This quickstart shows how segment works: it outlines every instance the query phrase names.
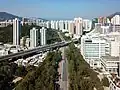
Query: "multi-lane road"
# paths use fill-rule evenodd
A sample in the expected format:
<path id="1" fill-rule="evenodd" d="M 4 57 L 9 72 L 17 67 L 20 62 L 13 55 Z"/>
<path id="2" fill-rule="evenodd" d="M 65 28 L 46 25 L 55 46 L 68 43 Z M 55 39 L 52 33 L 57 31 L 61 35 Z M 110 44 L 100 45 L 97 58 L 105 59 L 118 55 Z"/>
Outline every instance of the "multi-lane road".
<path id="1" fill-rule="evenodd" d="M 64 47 L 60 49 L 62 53 L 62 60 L 59 64 L 59 68 L 58 71 L 60 75 L 59 81 L 60 89 L 61 90 L 68 90 L 68 65 L 67 58 L 65 56 L 65 47 Z"/>

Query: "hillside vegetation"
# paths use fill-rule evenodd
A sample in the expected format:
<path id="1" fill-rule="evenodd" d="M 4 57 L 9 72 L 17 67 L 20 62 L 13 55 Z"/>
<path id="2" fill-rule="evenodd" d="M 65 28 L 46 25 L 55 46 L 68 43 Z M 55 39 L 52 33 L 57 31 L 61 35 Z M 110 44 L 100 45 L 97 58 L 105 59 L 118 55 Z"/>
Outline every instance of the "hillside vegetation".
<path id="1" fill-rule="evenodd" d="M 12 43 L 13 39 L 13 29 L 12 25 L 10 25 L 6 27 L 0 27 L 0 42 L 7 43 Z M 56 31 L 55 31 L 51 29 L 47 29 L 46 34 L 47 44 L 50 44 L 55 42 L 58 41 L 58 42 L 61 41 Z M 26 36 L 30 37 L 30 29 L 33 29 L 31 28 L 36 27 L 38 29 L 42 28 L 40 26 L 32 25 L 25 25 L 21 27 L 20 36 L 20 38 Z"/>

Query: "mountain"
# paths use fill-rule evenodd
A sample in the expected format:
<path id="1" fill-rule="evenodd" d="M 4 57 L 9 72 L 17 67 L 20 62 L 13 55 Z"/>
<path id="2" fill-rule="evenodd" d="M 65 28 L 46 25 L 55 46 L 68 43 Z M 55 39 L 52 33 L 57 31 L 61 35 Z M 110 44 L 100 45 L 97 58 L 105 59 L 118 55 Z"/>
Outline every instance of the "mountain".
<path id="1" fill-rule="evenodd" d="M 116 12 L 116 13 L 109 15 L 108 18 L 110 18 L 110 19 L 116 15 L 120 15 L 120 12 Z"/>
<path id="2" fill-rule="evenodd" d="M 17 18 L 21 19 L 23 18 L 18 16 L 5 12 L 0 12 L 0 21 L 9 20 L 13 20 L 11 19 Z"/>
<path id="3" fill-rule="evenodd" d="M 0 12 L 0 21 L 11 20 L 16 19 L 14 18 L 19 18 L 21 21 L 22 19 L 23 18 L 16 15 L 11 14 L 6 12 Z M 38 19 L 44 21 L 48 21 L 45 19 L 39 18 L 33 17 L 35 18 L 25 18 L 24 17 L 25 21 L 30 20 L 37 20 Z"/>

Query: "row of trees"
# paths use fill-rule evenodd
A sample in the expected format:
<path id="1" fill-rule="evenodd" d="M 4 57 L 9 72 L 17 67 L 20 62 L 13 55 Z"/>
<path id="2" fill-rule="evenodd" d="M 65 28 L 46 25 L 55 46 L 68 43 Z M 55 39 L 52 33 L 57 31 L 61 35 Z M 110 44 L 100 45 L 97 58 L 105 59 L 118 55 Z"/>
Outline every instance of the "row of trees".
<path id="1" fill-rule="evenodd" d="M 103 90 L 103 88 L 102 84 L 97 76 L 97 73 L 95 72 L 91 69 L 90 68 L 90 67 L 85 61 L 79 51 L 74 45 L 73 43 L 71 44 L 70 44 L 68 49 L 66 50 L 66 54 L 68 61 L 69 65 L 68 63 L 69 77 L 69 90 L 93 90 L 94 86 L 97 90 Z"/>
<path id="2" fill-rule="evenodd" d="M 59 37 L 58 33 L 57 35 L 57 30 L 49 29 L 46 31 L 46 34 L 47 44 L 51 44 L 56 42 L 60 42 L 61 40 Z"/>
<path id="3" fill-rule="evenodd" d="M 19 66 L 16 64 L 15 63 L 1 62 L 0 65 L 0 90 L 12 90 L 12 87 L 13 89 L 15 85 L 14 84 L 12 81 L 15 77 L 15 76 L 20 77 L 22 77 L 27 74 L 27 71 L 24 66 Z"/>
<path id="4" fill-rule="evenodd" d="M 6 27 L 0 27 L 0 42 L 7 43 L 11 43 L 13 39 L 13 27 L 14 26 L 10 25 Z M 21 36 L 20 34 L 21 37 L 28 36 L 29 36 L 29 32 L 30 33 L 29 31 L 32 27 L 36 26 L 34 27 L 40 28 L 40 27 L 33 25 L 25 25 L 21 27 L 21 32 L 20 30 Z"/>
<path id="5" fill-rule="evenodd" d="M 13 37 L 11 36 L 13 35 L 12 26 L 10 25 L 6 27 L 0 27 L 0 42 L 1 42 L 5 43 L 12 42 Z"/>
<path id="6" fill-rule="evenodd" d="M 61 54 L 58 50 L 57 52 L 52 52 L 48 53 L 47 57 L 45 59 L 36 70 L 33 70 L 29 72 L 28 73 L 22 81 L 16 86 L 15 90 L 55 90 L 57 84 L 56 83 L 56 82 L 58 78 L 58 71 L 57 73 L 58 64 L 61 59 Z"/>

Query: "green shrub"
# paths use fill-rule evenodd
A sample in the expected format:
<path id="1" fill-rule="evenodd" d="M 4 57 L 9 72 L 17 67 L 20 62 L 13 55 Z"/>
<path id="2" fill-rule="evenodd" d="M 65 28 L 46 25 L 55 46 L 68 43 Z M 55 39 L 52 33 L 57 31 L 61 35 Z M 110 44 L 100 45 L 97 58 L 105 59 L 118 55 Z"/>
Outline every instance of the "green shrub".
<path id="1" fill-rule="evenodd" d="M 107 77 L 104 77 L 102 80 L 103 87 L 104 86 L 109 87 L 109 82 Z"/>

